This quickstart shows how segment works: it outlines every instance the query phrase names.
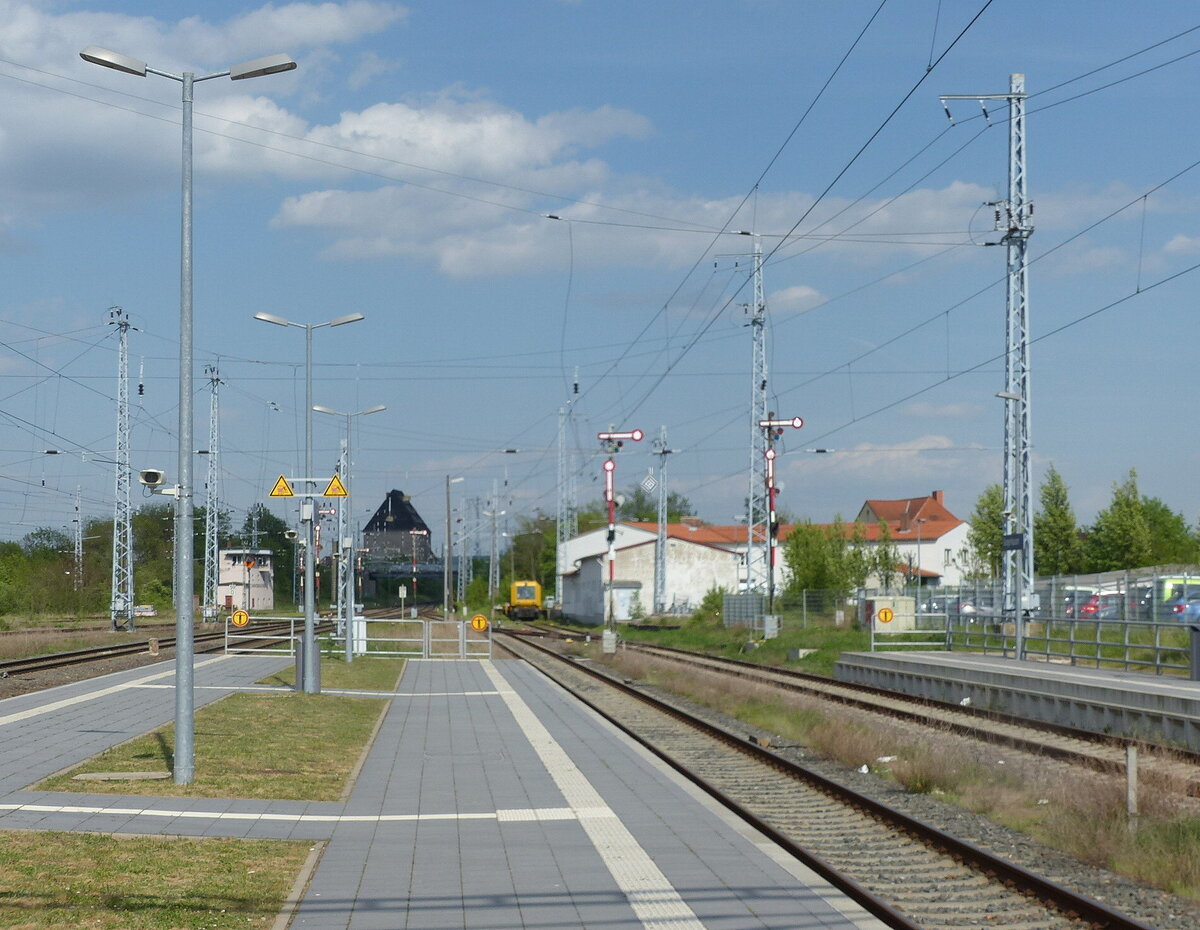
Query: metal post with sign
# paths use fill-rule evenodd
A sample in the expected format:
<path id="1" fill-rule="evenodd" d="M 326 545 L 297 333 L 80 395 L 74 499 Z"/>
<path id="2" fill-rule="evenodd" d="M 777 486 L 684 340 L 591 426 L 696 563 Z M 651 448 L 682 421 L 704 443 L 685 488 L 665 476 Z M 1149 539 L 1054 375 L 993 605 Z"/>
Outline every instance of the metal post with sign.
<path id="1" fill-rule="evenodd" d="M 765 480 L 768 502 L 768 523 L 767 534 L 768 556 L 767 587 L 767 612 L 764 618 L 764 638 L 778 637 L 779 627 L 778 617 L 774 611 L 776 563 L 777 559 L 778 525 L 776 505 L 777 487 L 775 480 L 775 461 L 777 454 L 774 445 L 775 439 L 782 436 L 784 427 L 802 428 L 803 420 L 800 416 L 780 420 L 771 412 L 768 419 L 759 421 L 759 427 L 764 429 L 766 438 L 765 463 Z"/>
<path id="2" fill-rule="evenodd" d="M 619 452 L 625 440 L 641 441 L 644 435 L 643 430 L 635 429 L 627 431 L 611 431 L 597 433 L 597 437 L 603 444 L 610 456 L 603 464 L 605 480 L 605 499 L 607 503 L 608 515 L 607 550 L 608 574 L 607 596 L 604 602 L 604 615 L 602 635 L 602 651 L 608 655 L 616 652 L 615 589 L 615 497 L 614 476 L 616 464 L 612 456 Z"/>
<path id="3" fill-rule="evenodd" d="M 305 551 L 305 599 L 304 627 L 298 652 L 296 690 L 307 693 L 320 693 L 320 667 L 315 635 L 315 582 L 311 568 L 315 555 L 315 537 L 314 530 L 316 519 L 315 497 L 346 497 L 347 492 L 339 476 L 335 474 L 328 481 L 321 493 L 308 491 L 297 494 L 294 489 L 294 484 L 302 482 L 308 485 L 318 485 L 323 479 L 308 477 L 290 479 L 282 474 L 278 477 L 268 496 L 275 498 L 300 497 L 300 519 L 304 527 Z"/>

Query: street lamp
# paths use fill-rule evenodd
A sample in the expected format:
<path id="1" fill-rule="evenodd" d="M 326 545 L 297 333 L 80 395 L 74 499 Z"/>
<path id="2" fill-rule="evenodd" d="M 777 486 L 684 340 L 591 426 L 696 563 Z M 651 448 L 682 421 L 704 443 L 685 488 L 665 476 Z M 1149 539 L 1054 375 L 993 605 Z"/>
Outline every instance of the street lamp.
<path id="1" fill-rule="evenodd" d="M 296 683 L 304 693 L 320 693 L 319 666 L 315 635 L 315 553 L 313 500 L 311 494 L 301 503 L 301 515 L 305 530 L 305 550 L 304 583 L 305 587 L 304 628 L 302 642 L 301 680 Z M 305 476 L 300 480 L 307 484 L 313 482 L 312 417 L 312 331 L 319 328 L 339 326 L 364 319 L 364 315 L 357 312 L 338 317 L 328 321 L 312 324 L 299 323 L 273 314 L 258 312 L 253 318 L 277 325 L 304 329 L 306 336 L 306 363 Z"/>
<path id="2" fill-rule="evenodd" d="M 452 477 L 446 474 L 446 531 L 444 579 L 443 616 L 448 620 L 453 601 L 449 594 L 453 578 L 453 570 L 452 566 L 453 554 L 452 525 L 452 517 L 450 489 L 451 484 L 459 483 L 465 480 L 464 476 Z"/>
<path id="3" fill-rule="evenodd" d="M 349 545 L 343 540 L 343 556 L 346 560 L 345 577 L 345 589 L 342 599 L 345 609 L 344 625 L 345 647 L 345 661 L 349 663 L 353 661 L 352 632 L 356 586 L 354 574 L 354 540 L 356 533 L 356 528 L 353 522 L 353 509 L 351 503 L 352 482 L 351 477 L 352 466 L 351 447 L 352 417 L 367 415 L 385 410 L 386 405 L 379 405 L 355 412 L 340 412 L 317 404 L 312 410 L 332 415 L 344 416 L 346 420 L 346 480 L 345 484 L 346 496 L 343 501 L 343 510 L 351 515 L 348 530 Z"/>
<path id="4" fill-rule="evenodd" d="M 241 80 L 296 69 L 296 63 L 286 54 L 276 54 L 245 62 L 224 71 L 198 76 L 191 71 L 175 74 L 148 67 L 145 62 L 96 46 L 89 46 L 79 53 L 81 58 L 91 63 L 141 77 L 148 73 L 179 82 L 182 87 L 182 138 L 179 423 L 179 435 L 174 560 L 176 616 L 176 665 L 174 783 L 191 784 L 194 774 L 194 718 L 193 669 L 194 654 L 192 605 L 194 581 L 192 526 L 193 517 L 192 486 L 193 413 L 191 388 L 193 360 L 192 333 L 192 113 L 194 83 L 227 76 L 232 80 Z"/>

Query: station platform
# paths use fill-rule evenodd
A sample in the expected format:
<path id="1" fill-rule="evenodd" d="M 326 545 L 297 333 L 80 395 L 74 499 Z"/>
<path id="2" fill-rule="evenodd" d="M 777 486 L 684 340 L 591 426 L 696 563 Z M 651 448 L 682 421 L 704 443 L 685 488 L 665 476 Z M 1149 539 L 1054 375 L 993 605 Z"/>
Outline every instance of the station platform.
<path id="1" fill-rule="evenodd" d="M 959 652 L 892 652 L 843 653 L 835 664 L 834 675 L 838 681 L 880 687 L 919 697 L 951 703 L 967 702 L 972 706 L 1097 732 L 1162 741 L 1200 752 L 1200 682 L 1137 673 Z"/>
<path id="2" fill-rule="evenodd" d="M 806 868 L 781 853 L 693 786 L 522 661 L 410 661 L 350 794 L 344 802 L 215 800 L 30 792 L 28 784 L 173 718 L 173 669 L 170 663 L 0 701 L 0 829 L 48 829 L 130 833 L 270 837 L 315 841 L 311 867 L 293 909 L 275 928 L 398 930 L 405 928 L 672 930 L 771 928 L 880 929 L 882 924 Z M 196 661 L 196 706 L 243 689 L 286 664 L 277 658 L 226 657 Z"/>

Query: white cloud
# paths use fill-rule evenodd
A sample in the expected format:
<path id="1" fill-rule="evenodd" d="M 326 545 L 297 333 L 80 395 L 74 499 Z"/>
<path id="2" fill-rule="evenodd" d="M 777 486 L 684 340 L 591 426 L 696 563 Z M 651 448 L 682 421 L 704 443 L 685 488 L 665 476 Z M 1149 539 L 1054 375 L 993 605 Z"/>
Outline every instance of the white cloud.
<path id="1" fill-rule="evenodd" d="M 1162 250 L 1164 254 L 1171 255 L 1189 256 L 1200 254 L 1200 237 L 1193 237 L 1182 234 L 1178 234 L 1166 243 Z"/>
<path id="2" fill-rule="evenodd" d="M 767 304 L 772 310 L 804 312 L 816 308 L 825 302 L 827 298 L 817 290 L 805 285 L 796 285 L 771 293 L 767 299 Z"/>
<path id="3" fill-rule="evenodd" d="M 928 479 L 955 473 L 964 466 L 964 457 L 953 452 L 959 444 L 945 435 L 928 434 L 885 447 L 872 444 L 862 444 L 836 453 L 842 476 L 860 478 L 868 482 L 878 480 L 879 475 L 887 475 L 892 482 L 910 479 Z M 976 456 L 972 453 L 972 461 Z"/>
<path id="4" fill-rule="evenodd" d="M 387 60 L 373 52 L 367 51 L 360 55 L 354 68 L 346 80 L 350 89 L 359 90 L 366 86 L 376 78 L 384 74 L 401 69 L 403 65 L 397 60 Z"/>

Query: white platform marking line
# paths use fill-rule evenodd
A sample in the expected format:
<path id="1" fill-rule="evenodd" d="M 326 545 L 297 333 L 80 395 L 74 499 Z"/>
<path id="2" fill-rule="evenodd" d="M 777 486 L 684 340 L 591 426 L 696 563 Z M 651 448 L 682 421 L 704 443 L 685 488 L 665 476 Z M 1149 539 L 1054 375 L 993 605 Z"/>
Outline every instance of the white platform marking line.
<path id="1" fill-rule="evenodd" d="M 322 688 L 322 693 L 343 696 L 393 698 L 418 697 L 497 696 L 497 691 L 426 692 L 396 692 Z M 213 685 L 193 686 L 196 691 L 207 690 L 273 693 L 292 693 L 296 690 L 290 685 Z M 146 683 L 142 680 L 131 685 L 139 688 L 152 690 L 156 689 L 169 690 L 174 688 L 174 684 L 164 684 Z"/>
<path id="2" fill-rule="evenodd" d="M 95 691 L 89 692 L 70 698 L 0 717 L 0 726 L 28 719 L 78 704 L 94 700 L 126 690 L 143 686 L 148 682 L 174 675 L 176 670 L 172 669 Z M 221 656 L 195 663 L 194 668 L 199 668 L 212 663 L 224 660 L 225 656 Z"/>
<path id="3" fill-rule="evenodd" d="M 307 823 L 385 823 L 484 820 L 497 820 L 503 822 L 524 822 L 570 820 L 576 818 L 576 813 L 566 808 L 499 810 L 493 813 L 488 812 L 362 815 L 336 814 L 293 814 L 247 811 L 216 811 L 130 808 L 74 805 L 12 804 L 0 804 L 0 814 L 21 812 L 54 814 L 60 813 L 92 814 L 140 817 Z"/>
<path id="4" fill-rule="evenodd" d="M 703 925 L 658 867 L 528 706 L 496 669 L 492 661 L 484 660 L 480 664 L 498 691 L 573 811 L 637 916 L 647 930 L 704 930 Z"/>

